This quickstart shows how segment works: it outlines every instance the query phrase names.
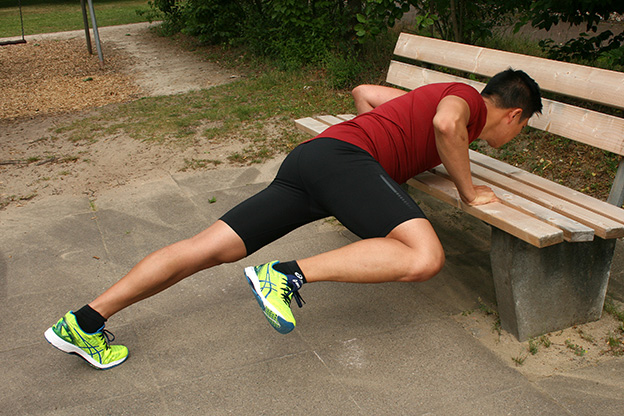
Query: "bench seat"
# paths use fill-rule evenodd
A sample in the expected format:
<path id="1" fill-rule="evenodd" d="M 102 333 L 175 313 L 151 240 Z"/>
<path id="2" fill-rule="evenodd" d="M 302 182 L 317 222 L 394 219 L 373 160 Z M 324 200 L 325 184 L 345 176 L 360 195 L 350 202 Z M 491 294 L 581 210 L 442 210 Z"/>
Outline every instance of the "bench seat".
<path id="1" fill-rule="evenodd" d="M 602 313 L 616 240 L 624 236 L 624 161 L 621 161 L 607 203 L 477 152 L 470 150 L 472 176 L 475 185 L 486 185 L 493 189 L 502 202 L 473 207 L 464 204 L 443 165 L 409 179 L 406 184 L 418 192 L 423 192 L 470 214 L 491 226 L 490 258 L 501 326 L 522 341 L 549 332 L 599 319 Z M 544 90 L 620 109 L 624 108 L 624 74 L 606 70 L 455 43 L 402 33 L 397 42 L 394 54 L 401 60 L 391 60 L 386 81 L 400 88 L 413 89 L 432 82 L 465 82 L 480 91 L 485 83 L 434 70 L 430 66 L 440 66 L 473 74 L 479 77 L 489 77 L 510 67 L 525 70 Z M 529 119 L 530 126 L 624 156 L 624 118 L 543 98 L 543 115 Z M 312 135 L 318 135 L 331 125 L 352 119 L 354 114 L 312 116 L 296 120 L 297 128 Z"/>

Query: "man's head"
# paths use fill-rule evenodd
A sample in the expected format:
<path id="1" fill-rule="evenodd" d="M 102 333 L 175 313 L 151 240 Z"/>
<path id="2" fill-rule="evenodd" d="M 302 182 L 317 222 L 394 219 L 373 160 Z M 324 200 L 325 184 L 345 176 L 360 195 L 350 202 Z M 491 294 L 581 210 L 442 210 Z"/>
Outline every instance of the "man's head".
<path id="1" fill-rule="evenodd" d="M 539 85 L 523 71 L 516 71 L 511 68 L 494 76 L 483 90 L 481 94 L 484 98 L 488 107 L 488 119 L 480 137 L 487 141 L 490 146 L 497 148 L 507 143 L 520 133 L 523 127 L 527 125 L 529 118 L 536 113 L 541 113 L 542 107 Z"/>
<path id="2" fill-rule="evenodd" d="M 525 120 L 531 117 L 535 113 L 541 113 L 542 107 L 540 89 L 537 83 L 523 71 L 510 68 L 505 71 L 496 74 L 487 84 L 481 93 L 481 95 L 491 100 L 498 108 L 505 109 L 519 108 L 523 111 L 520 116 L 521 120 Z"/>

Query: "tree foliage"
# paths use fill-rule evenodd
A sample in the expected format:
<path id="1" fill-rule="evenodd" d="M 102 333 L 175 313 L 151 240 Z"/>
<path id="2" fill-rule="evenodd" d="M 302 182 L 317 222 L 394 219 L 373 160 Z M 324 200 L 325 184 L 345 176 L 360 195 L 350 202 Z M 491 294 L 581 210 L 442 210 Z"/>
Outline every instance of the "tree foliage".
<path id="1" fill-rule="evenodd" d="M 447 39 L 470 43 L 491 35 L 491 28 L 509 8 L 510 0 L 500 1 L 490 0 L 258 0 L 152 0 L 151 5 L 165 14 L 165 26 L 173 31 L 181 30 L 209 43 L 244 43 L 257 52 L 282 58 L 286 62 L 311 61 L 319 60 L 329 50 L 354 49 L 383 33 L 393 26 L 411 9 L 415 9 L 419 15 L 418 23 L 421 28 L 428 29 L 437 36 Z"/>
<path id="2" fill-rule="evenodd" d="M 357 70 L 360 49 L 401 20 L 407 11 L 414 10 L 416 14 L 412 27 L 422 33 L 448 40 L 472 44 L 483 42 L 489 37 L 496 26 L 510 22 L 510 16 L 521 16 L 517 27 L 529 23 L 535 27 L 548 30 L 560 22 L 583 26 L 586 30 L 581 36 L 562 45 L 546 40 L 541 45 L 554 59 L 589 59 L 598 56 L 613 63 L 624 63 L 624 33 L 614 34 L 610 31 L 598 32 L 598 24 L 607 19 L 613 12 L 624 13 L 624 1 L 619 0 L 469 0 L 190 0 L 151 0 L 150 4 L 165 15 L 165 28 L 172 32 L 181 31 L 192 35 L 207 43 L 244 44 L 253 52 L 273 57 L 286 68 L 296 68 L 308 62 L 336 62 L 336 55 Z"/>
<path id="3" fill-rule="evenodd" d="M 296 66 L 302 63 L 321 60 L 326 51 L 354 41 L 355 36 L 353 30 L 356 14 L 361 11 L 367 1 L 312 0 L 308 1 L 292 0 L 153 0 L 152 6 L 165 14 L 165 26 L 171 31 L 182 31 L 197 37 L 204 42 L 214 44 L 244 44 L 254 52 L 278 58 L 288 66 Z"/>
<path id="4" fill-rule="evenodd" d="M 448 40 L 464 43 L 473 44 L 491 37 L 493 28 L 509 19 L 509 12 L 515 11 L 518 6 L 518 1 L 504 0 L 421 0 L 412 2 L 418 13 L 416 23 L 420 29 L 425 31 L 429 30 L 432 35 Z"/>
<path id="5" fill-rule="evenodd" d="M 523 18 L 516 26 L 516 29 L 523 25 L 529 23 L 534 27 L 548 31 L 555 25 L 562 23 L 567 23 L 574 26 L 579 26 L 584 29 L 578 38 L 572 39 L 563 44 L 557 44 L 551 39 L 540 42 L 543 49 L 548 52 L 550 58 L 562 60 L 602 60 L 609 65 L 624 65 L 624 33 L 614 33 L 610 30 L 599 31 L 599 24 L 608 20 L 615 13 L 620 15 L 624 13 L 624 1 L 620 0 L 533 0 L 525 10 Z"/>

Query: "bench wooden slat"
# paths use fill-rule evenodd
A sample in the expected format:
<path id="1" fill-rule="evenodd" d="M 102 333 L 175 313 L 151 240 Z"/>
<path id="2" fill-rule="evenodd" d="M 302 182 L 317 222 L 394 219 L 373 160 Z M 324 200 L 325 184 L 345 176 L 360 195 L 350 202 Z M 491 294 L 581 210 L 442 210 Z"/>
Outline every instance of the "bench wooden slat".
<path id="1" fill-rule="evenodd" d="M 476 164 L 471 166 L 473 176 L 514 193 L 579 222 L 594 229 L 596 235 L 603 238 L 617 238 L 624 237 L 624 225 L 584 208 L 571 203 L 556 196 L 532 187 L 530 185 L 520 182 L 482 166 Z"/>
<path id="2" fill-rule="evenodd" d="M 411 90 L 427 84 L 449 82 L 460 82 L 468 84 L 472 86 L 480 92 L 485 85 L 484 83 L 424 68 L 397 61 L 392 60 L 386 77 L 386 81 L 391 84 Z"/>
<path id="3" fill-rule="evenodd" d="M 329 125 L 311 117 L 304 118 L 295 120 L 296 127 L 301 130 L 305 132 L 314 136 L 318 135 L 327 128 L 329 127 Z"/>
<path id="4" fill-rule="evenodd" d="M 473 178 L 474 185 L 485 185 L 490 187 L 503 202 L 511 207 L 562 230 L 564 234 L 564 240 L 570 242 L 592 241 L 594 238 L 594 229 L 587 226 L 534 202 L 508 191 L 493 184 L 479 179 Z M 436 172 L 442 174 L 445 178 L 449 178 L 450 176 L 444 167 L 441 166 L 436 168 Z"/>
<path id="5" fill-rule="evenodd" d="M 406 182 L 411 186 L 465 211 L 470 214 L 528 243 L 541 248 L 560 243 L 563 239 L 563 231 L 559 229 L 501 203 L 495 203 L 474 207 L 468 206 L 462 202 L 452 181 L 430 172 L 423 172 Z"/>
<path id="6" fill-rule="evenodd" d="M 542 98 L 543 108 L 543 113 L 530 119 L 529 126 L 542 130 L 620 155 L 624 155 L 624 119 L 594 111 Z"/>
<path id="7" fill-rule="evenodd" d="M 541 115 L 532 117 L 529 121 L 529 126 L 599 148 L 620 155 L 624 155 L 624 119 L 594 111 L 542 98 L 543 110 Z M 483 83 L 395 61 L 392 61 L 387 77 L 389 83 L 405 88 L 413 89 L 429 83 L 446 82 L 460 82 L 467 83 L 480 91 L 484 88 L 485 84 Z"/>
<path id="8" fill-rule="evenodd" d="M 470 153 L 470 158 L 472 162 L 488 168 L 505 175 L 511 177 L 516 180 L 542 190 L 602 215 L 614 221 L 624 224 L 624 209 L 614 205 L 607 203 L 549 180 L 488 156 L 471 150 Z"/>
<path id="9" fill-rule="evenodd" d="M 402 33 L 397 42 L 394 53 L 400 56 L 487 76 L 491 76 L 510 67 L 517 69 L 530 68 L 531 75 L 538 83 L 542 89 L 584 99 L 619 108 L 624 108 L 624 79 L 621 73 L 613 71 L 502 51 L 462 44 L 414 35 Z"/>
<path id="10" fill-rule="evenodd" d="M 321 115 L 316 117 L 316 119 L 322 122 L 327 124 L 329 126 L 337 124 L 343 122 L 344 120 L 332 115 Z"/>
<path id="11" fill-rule="evenodd" d="M 344 121 L 350 120 L 356 117 L 355 115 L 349 114 L 336 115 L 338 116 L 326 115 L 322 115 L 304 118 L 295 120 L 295 124 L 298 129 L 315 136 L 323 132 L 324 130 L 332 125 L 338 124 Z"/>
<path id="12" fill-rule="evenodd" d="M 594 111 L 554 101 L 543 99 L 543 114 L 531 118 L 529 125 L 533 127 L 595 147 L 624 156 L 624 119 Z"/>

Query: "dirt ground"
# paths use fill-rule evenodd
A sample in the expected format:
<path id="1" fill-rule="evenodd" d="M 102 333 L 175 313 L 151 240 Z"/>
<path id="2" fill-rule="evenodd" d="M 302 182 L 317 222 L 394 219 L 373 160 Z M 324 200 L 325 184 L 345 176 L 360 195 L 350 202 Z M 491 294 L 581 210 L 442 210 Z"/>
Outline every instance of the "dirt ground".
<path id="1" fill-rule="evenodd" d="M 609 338 L 622 340 L 621 322 L 611 315 L 604 313 L 600 320 L 547 334 L 531 341 L 519 342 L 514 336 L 499 328 L 498 317 L 486 309 L 478 309 L 460 314 L 452 317 L 462 326 L 500 359 L 532 380 L 548 377 L 586 367 L 594 366 L 606 360 L 617 359 L 624 357 L 624 347 L 620 344 L 609 344 Z M 617 306 L 622 310 L 623 305 L 616 301 Z"/>
<path id="2" fill-rule="evenodd" d="M 27 37 L 27 44 L 0 46 L 0 136 L 0 209 L 24 204 L 50 195 L 71 194 L 87 194 L 94 197 L 101 191 L 137 180 L 179 171 L 184 165 L 184 160 L 211 151 L 204 142 L 181 152 L 178 148 L 144 143 L 122 134 L 101 137 L 96 143 L 74 143 L 55 132 L 55 128 L 94 114 L 105 106 L 149 96 L 176 94 L 230 82 L 240 76 L 229 72 L 176 45 L 172 39 L 159 37 L 148 23 L 101 28 L 99 32 L 104 56 L 104 66 L 100 65 L 93 39 L 93 56 L 87 53 L 84 31 L 79 31 Z"/>

